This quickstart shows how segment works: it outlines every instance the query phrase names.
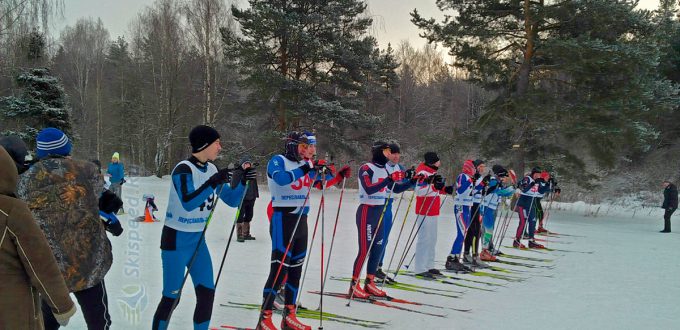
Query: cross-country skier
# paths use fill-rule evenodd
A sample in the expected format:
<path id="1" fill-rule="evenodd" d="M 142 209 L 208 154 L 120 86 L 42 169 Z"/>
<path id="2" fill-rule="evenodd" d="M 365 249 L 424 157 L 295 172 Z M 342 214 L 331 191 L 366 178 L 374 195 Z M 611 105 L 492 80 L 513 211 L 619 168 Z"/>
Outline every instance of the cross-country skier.
<path id="1" fill-rule="evenodd" d="M 432 278 L 436 275 L 441 275 L 441 272 L 434 267 L 435 250 L 437 238 L 437 227 L 441 206 L 441 202 L 440 195 L 446 193 L 444 189 L 445 184 L 443 178 L 437 172 L 441 165 L 441 161 L 436 152 L 426 152 L 424 155 L 424 161 L 417 166 L 416 171 L 416 177 L 422 180 L 417 181 L 415 190 L 416 196 L 415 212 L 417 221 L 415 225 L 417 232 L 417 241 L 415 250 L 413 271 L 418 275 Z M 449 194 L 454 188 L 450 187 Z"/>
<path id="2" fill-rule="evenodd" d="M 389 174 L 385 167 L 391 154 L 390 145 L 381 141 L 373 143 L 371 161 L 364 164 L 360 167 L 358 175 L 359 187 L 359 198 L 360 204 L 356 213 L 356 222 L 358 234 L 359 251 L 354 263 L 351 286 L 350 284 L 349 295 L 358 298 L 367 298 L 371 296 L 385 297 L 386 293 L 378 288 L 374 279 L 384 248 L 384 230 L 382 226 L 389 196 L 388 189 L 392 189 L 392 193 L 401 193 L 413 185 L 408 181 L 404 182 L 406 173 L 402 171 L 396 171 Z M 360 284 L 360 276 L 364 263 L 366 263 L 366 276 L 363 289 Z"/>
<path id="3" fill-rule="evenodd" d="M 189 270 L 196 294 L 196 305 L 193 317 L 194 330 L 208 329 L 212 311 L 215 290 L 211 257 L 205 241 L 201 238 L 211 212 L 217 206 L 218 198 L 231 207 L 237 207 L 244 191 L 244 181 L 255 178 L 255 170 L 248 170 L 243 181 L 234 187 L 230 185 L 230 170 L 226 168 L 220 170 L 212 163 L 217 157 L 221 149 L 219 133 L 212 127 L 200 125 L 193 128 L 189 135 L 192 152 L 191 157 L 178 163 L 173 170 L 166 218 L 161 237 L 161 254 L 163 269 L 163 293 L 153 319 L 152 329 L 167 329 L 170 314 L 178 296 L 180 288 L 192 256 L 196 253 L 195 261 Z"/>
<path id="4" fill-rule="evenodd" d="M 392 208 L 395 197 L 393 193 L 392 196 L 388 200 L 388 204 L 383 219 L 383 253 L 380 261 L 377 268 L 376 277 L 384 281 L 387 275 L 382 269 L 384 259 L 386 249 L 387 251 L 388 240 L 393 223 L 393 212 Z M 391 152 L 389 156 L 387 156 L 388 160 L 385 166 L 388 175 L 398 171 L 405 172 L 407 177 L 412 177 L 414 173 L 406 173 L 407 170 L 400 163 L 400 149 L 399 145 L 395 143 L 391 143 L 389 146 Z M 387 193 L 390 197 L 390 187 L 388 187 Z M 410 180 L 405 178 L 404 181 Z M 411 169 L 407 171 L 415 171 Z"/>
<path id="5" fill-rule="evenodd" d="M 520 195 L 516 207 L 520 219 L 515 238 L 513 242 L 513 246 L 519 248 L 526 248 L 521 242 L 522 235 L 526 226 L 528 226 L 528 244 L 529 248 L 544 248 L 544 246 L 534 241 L 534 234 L 536 226 L 536 220 L 535 203 L 549 188 L 547 181 L 550 175 L 542 175 L 542 170 L 538 167 L 534 167 L 529 174 L 521 182 L 519 186 L 520 190 Z"/>
<path id="6" fill-rule="evenodd" d="M 473 195 L 475 187 L 473 178 L 476 172 L 475 166 L 472 160 L 466 160 L 463 165 L 462 172 L 456 179 L 456 194 L 454 198 L 454 210 L 457 232 L 450 254 L 447 258 L 445 266 L 446 269 L 458 272 L 466 272 L 472 270 L 461 263 L 459 258 L 462 251 L 467 229 L 470 225 L 470 220 L 472 216 L 471 211 L 473 204 Z"/>
<path id="7" fill-rule="evenodd" d="M 662 207 L 665 210 L 664 215 L 664 229 L 659 232 L 666 233 L 671 232 L 671 217 L 672 215 L 678 207 L 678 190 L 676 186 L 668 179 L 663 181 L 662 185 L 664 188 L 664 199 Z"/>
<path id="8" fill-rule="evenodd" d="M 285 305 L 281 325 L 282 329 L 311 330 L 310 326 L 304 324 L 297 319 L 295 305 L 303 266 L 307 252 L 307 240 L 308 236 L 307 219 L 309 208 L 308 192 L 313 185 L 321 190 L 324 175 L 326 175 L 326 186 L 337 182 L 326 170 L 326 164 L 318 161 L 316 166 L 312 161 L 316 151 L 316 137 L 310 132 L 291 132 L 287 135 L 284 154 L 274 155 L 267 166 L 268 185 L 271 193 L 270 214 L 270 233 L 272 241 L 272 247 L 270 272 L 263 291 L 263 301 L 262 310 L 257 328 L 263 330 L 276 329 L 272 319 L 274 301 L 281 284 L 285 283 L 284 294 Z M 349 177 L 351 170 L 346 165 L 338 173 L 338 177 Z"/>
<path id="9" fill-rule="evenodd" d="M 547 215 L 544 211 L 541 203 L 543 196 L 542 196 L 537 200 L 536 207 L 536 217 L 538 220 L 538 228 L 536 229 L 536 233 L 548 233 L 549 231 L 544 228 L 544 222 Z M 547 190 L 548 197 L 552 200 L 557 197 L 561 193 L 561 189 L 557 186 L 557 182 L 555 181 L 554 177 L 550 175 L 546 171 L 542 171 L 542 176 L 550 176 L 547 182 L 549 187 L 548 192 Z"/>
<path id="10" fill-rule="evenodd" d="M 491 177 L 487 172 L 485 161 L 478 159 L 473 162 L 475 168 L 475 172 L 473 179 L 475 187 L 472 193 L 473 197 L 473 204 L 470 210 L 471 214 L 471 220 L 465 237 L 464 246 L 464 262 L 471 264 L 478 267 L 487 267 L 488 265 L 484 264 L 479 257 L 479 246 L 481 238 L 481 230 L 482 214 L 480 208 L 484 191 Z M 472 255 L 469 254 L 472 250 Z"/>
<path id="11" fill-rule="evenodd" d="M 491 254 L 490 250 L 493 239 L 493 235 L 497 208 L 502 198 L 512 196 L 515 190 L 514 186 L 512 186 L 508 171 L 500 165 L 495 165 L 491 168 L 495 176 L 490 179 L 486 193 L 483 198 L 480 211 L 483 218 L 483 240 L 482 251 L 479 258 L 483 261 L 496 261 L 496 257 Z"/>

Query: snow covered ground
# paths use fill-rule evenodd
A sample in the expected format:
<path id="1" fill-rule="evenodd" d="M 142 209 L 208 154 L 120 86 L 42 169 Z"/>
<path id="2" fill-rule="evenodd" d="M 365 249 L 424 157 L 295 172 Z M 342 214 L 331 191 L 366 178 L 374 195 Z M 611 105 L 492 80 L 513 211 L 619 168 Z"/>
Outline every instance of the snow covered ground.
<path id="1" fill-rule="evenodd" d="M 512 282 L 463 275 L 467 278 L 504 284 L 493 292 L 469 289 L 458 299 L 390 289 L 391 296 L 432 304 L 473 309 L 469 314 L 426 307 L 401 305 L 428 312 L 448 314 L 444 319 L 355 302 L 348 308 L 345 300 L 331 297 L 324 298 L 324 311 L 389 323 L 385 329 L 523 329 L 532 328 L 555 329 L 680 329 L 680 222 L 674 220 L 676 233 L 666 234 L 657 233 L 662 227 L 661 210 L 639 212 L 634 216 L 613 210 L 599 212 L 598 217 L 582 216 L 594 207 L 580 204 L 562 204 L 552 212 L 548 227 L 555 232 L 577 236 L 552 237 L 547 245 L 553 248 L 594 253 L 518 251 L 506 248 L 505 252 L 527 256 L 553 259 L 554 269 L 538 269 L 501 265 L 505 268 L 533 272 L 519 274 L 526 281 Z M 149 224 L 129 221 L 142 213 L 142 194 L 153 193 L 160 211 L 156 214 L 162 219 L 167 203 L 169 178 L 130 178 L 124 189 L 126 215 L 121 218 L 126 231 L 121 237 L 111 237 L 114 253 L 114 264 L 106 279 L 114 329 L 149 329 L 162 289 L 162 271 L 159 246 L 162 222 Z M 257 201 L 252 233 L 258 240 L 242 243 L 233 242 L 227 258 L 225 270 L 218 284 L 212 321 L 212 328 L 225 324 L 253 327 L 257 320 L 258 312 L 222 307 L 218 304 L 228 301 L 260 303 L 263 285 L 269 270 L 270 242 L 265 210 L 269 195 L 261 185 L 261 198 Z M 348 277 L 357 252 L 355 214 L 358 201 L 356 191 L 348 190 L 345 194 L 329 275 Z M 220 203 L 208 231 L 207 238 L 216 274 L 236 211 Z M 437 260 L 441 268 L 454 238 L 453 207 L 449 197 L 439 220 L 439 236 L 437 244 Z M 319 235 L 312 252 L 302 300 L 304 307 L 317 308 L 319 297 L 305 292 L 319 289 Z M 170 329 L 191 329 L 195 295 L 189 283 L 171 323 Z M 326 215 L 326 250 L 329 245 L 339 194 L 338 190 L 328 191 Z M 442 289 L 461 290 L 455 286 L 400 276 L 399 281 Z M 386 260 L 390 257 L 406 207 L 406 198 L 397 217 Z M 347 283 L 329 279 L 326 291 L 346 292 Z M 325 321 L 324 329 L 362 329 L 357 327 Z M 310 237 L 320 193 L 313 191 Z M 69 329 L 85 329 L 81 314 L 72 319 Z M 415 215 L 409 214 L 406 226 L 409 230 Z M 316 328 L 319 321 L 304 320 Z M 516 216 L 509 231 L 516 229 Z M 274 316 L 277 325 L 281 316 Z"/>

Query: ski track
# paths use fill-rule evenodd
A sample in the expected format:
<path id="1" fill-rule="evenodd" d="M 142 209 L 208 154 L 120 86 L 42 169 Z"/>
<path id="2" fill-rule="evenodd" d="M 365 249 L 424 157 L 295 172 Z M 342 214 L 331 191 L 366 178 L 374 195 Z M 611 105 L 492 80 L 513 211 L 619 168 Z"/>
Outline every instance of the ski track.
<path id="1" fill-rule="evenodd" d="M 583 217 L 580 212 L 551 210 L 548 228 L 558 233 L 587 236 L 583 237 L 549 237 L 550 240 L 570 242 L 569 249 L 595 252 L 591 254 L 551 252 L 546 255 L 505 248 L 511 254 L 554 259 L 554 269 L 534 269 L 498 264 L 503 268 L 525 270 L 553 276 L 549 278 L 525 273 L 511 274 L 528 279 L 522 282 L 493 281 L 507 285 L 492 293 L 469 289 L 459 300 L 394 289 L 387 292 L 398 298 L 458 308 L 472 308 L 472 313 L 449 312 L 446 318 L 431 317 L 355 302 L 349 308 L 343 299 L 324 299 L 324 311 L 377 321 L 390 321 L 386 328 L 403 329 L 526 329 L 535 327 L 553 329 L 634 329 L 651 328 L 680 329 L 680 261 L 680 233 L 660 234 L 663 219 L 657 213 L 651 216 Z M 126 215 L 120 217 L 126 232 L 120 237 L 110 237 L 113 246 L 114 263 L 106 278 L 113 329 L 149 329 L 162 289 L 162 270 L 159 245 L 162 222 L 149 224 L 128 222 L 142 213 L 142 194 L 154 193 L 159 210 L 156 217 L 163 219 L 167 204 L 170 179 L 150 177 L 132 178 L 123 186 Z M 265 185 L 261 185 L 251 232 L 258 239 L 244 243 L 232 242 L 223 274 L 217 289 L 211 325 L 218 328 L 222 324 L 255 327 L 258 312 L 220 307 L 220 303 L 231 301 L 249 303 L 261 301 L 261 293 L 269 270 L 270 244 L 266 211 L 269 195 Z M 357 251 L 355 216 L 358 200 L 357 191 L 348 189 L 345 194 L 330 269 L 331 276 L 349 276 Z M 219 203 L 206 237 L 213 261 L 213 272 L 217 273 L 236 210 Z M 445 260 L 454 238 L 453 206 L 448 198 L 439 217 L 436 266 Z M 301 303 L 312 310 L 318 307 L 319 297 L 305 292 L 319 289 L 319 235 L 313 248 Z M 178 309 L 174 313 L 169 329 L 191 329 L 195 295 L 188 280 Z M 329 247 L 340 189 L 327 190 L 326 229 L 326 252 Z M 312 194 L 309 220 L 310 240 L 321 193 L 315 190 Z M 420 280 L 407 276 L 399 276 L 398 281 L 449 289 L 450 285 Z M 325 291 L 345 292 L 348 283 L 328 280 Z M 68 329 L 86 329 L 80 310 L 71 320 Z M 323 321 L 324 329 L 362 329 L 346 324 Z M 403 205 L 393 227 L 392 241 L 396 238 L 407 205 Z M 430 312 L 439 312 L 432 308 L 408 305 L 415 309 Z M 395 242 L 390 241 L 385 262 L 389 260 Z M 518 222 L 515 216 L 508 232 L 513 234 Z M 415 217 L 411 211 L 405 228 L 409 229 Z M 305 320 L 315 329 L 319 321 Z M 559 248 L 567 246 L 547 243 L 548 247 Z M 274 323 L 280 324 L 280 315 L 274 315 Z M 512 244 L 507 236 L 502 245 Z"/>

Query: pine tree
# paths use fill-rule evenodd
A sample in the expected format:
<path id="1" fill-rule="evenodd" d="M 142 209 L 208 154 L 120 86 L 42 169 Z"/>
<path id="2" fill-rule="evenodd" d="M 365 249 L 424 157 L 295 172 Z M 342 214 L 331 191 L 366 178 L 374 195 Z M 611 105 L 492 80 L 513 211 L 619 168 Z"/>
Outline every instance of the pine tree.
<path id="1" fill-rule="evenodd" d="M 325 138 L 344 145 L 348 150 L 358 147 L 344 137 L 343 131 L 347 129 L 374 127 L 378 119 L 364 111 L 366 94 L 371 84 L 387 85 L 386 79 L 393 79 L 394 65 L 380 58 L 375 39 L 366 34 L 373 21 L 364 15 L 367 6 L 363 1 L 351 0 L 318 1 L 306 0 L 292 0 L 276 1 L 250 0 L 247 9 L 232 8 L 233 17 L 240 24 L 242 36 L 238 37 L 227 31 L 222 31 L 227 56 L 237 58 L 245 76 L 244 83 L 253 91 L 256 98 L 270 102 L 268 108 L 273 109 L 271 127 L 279 131 L 302 127 L 308 128 L 323 127 Z"/>
<path id="2" fill-rule="evenodd" d="M 441 22 L 421 17 L 417 11 L 412 12 L 412 19 L 430 42 L 441 42 L 455 59 L 455 65 L 465 69 L 474 81 L 499 92 L 499 97 L 490 104 L 481 120 L 486 153 L 498 155 L 508 151 L 511 143 L 520 143 L 531 159 L 550 159 L 567 166 L 575 173 L 583 170 L 583 159 L 590 155 L 603 166 L 615 165 L 622 159 L 631 159 L 649 150 L 650 146 L 658 137 L 658 131 L 650 122 L 651 116 L 678 103 L 677 87 L 659 75 L 657 70 L 660 53 L 654 38 L 649 12 L 635 9 L 636 1 L 581 0 L 577 1 L 484 0 L 476 1 L 439 0 L 439 9 L 454 13 Z M 584 145 L 590 152 L 585 154 Z"/>
<path id="3" fill-rule="evenodd" d="M 64 90 L 58 79 L 51 75 L 48 69 L 38 68 L 27 70 L 17 76 L 16 81 L 22 92 L 20 96 L 11 96 L 0 98 L 0 114 L 3 124 L 3 134 L 17 134 L 23 139 L 33 144 L 38 131 L 46 127 L 53 127 L 63 130 L 66 134 L 70 134 L 71 127 L 70 108 L 67 104 Z"/>

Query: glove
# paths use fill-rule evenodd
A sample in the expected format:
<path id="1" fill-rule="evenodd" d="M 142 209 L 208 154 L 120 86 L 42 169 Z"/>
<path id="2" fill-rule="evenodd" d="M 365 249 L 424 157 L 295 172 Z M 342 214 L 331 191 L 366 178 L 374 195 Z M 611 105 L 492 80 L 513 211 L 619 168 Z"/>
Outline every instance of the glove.
<path id="1" fill-rule="evenodd" d="M 444 189 L 445 185 L 445 183 L 443 179 L 438 181 L 433 182 L 433 185 L 436 190 L 440 190 Z M 441 176 L 440 177 L 441 179 Z"/>
<path id="2" fill-rule="evenodd" d="M 306 161 L 305 164 L 299 167 L 303 172 L 303 176 L 311 171 L 314 164 L 310 162 L 308 161 Z M 311 163 L 311 165 L 309 164 Z"/>
<path id="3" fill-rule="evenodd" d="M 314 166 L 316 169 L 320 169 L 328 166 L 328 162 L 324 159 L 318 159 L 314 161 Z"/>
<path id="4" fill-rule="evenodd" d="M 63 313 L 59 314 L 53 312 L 54 317 L 58 323 L 62 326 L 67 326 L 71 317 L 75 314 L 77 310 L 75 304 L 73 304 L 73 306 L 67 311 Z"/>
<path id="5" fill-rule="evenodd" d="M 473 181 L 475 182 L 479 179 L 481 175 L 479 173 L 475 173 L 473 176 Z"/>
<path id="6" fill-rule="evenodd" d="M 349 166 L 345 165 L 338 171 L 338 175 L 343 178 L 349 178 L 351 175 L 351 169 Z"/>
<path id="7" fill-rule="evenodd" d="M 481 184 L 484 186 L 487 186 L 488 185 L 491 178 L 491 175 L 487 174 L 482 180 Z"/>
<path id="8" fill-rule="evenodd" d="M 243 174 L 241 177 L 241 183 L 245 185 L 247 181 L 255 181 L 257 177 L 257 172 L 255 168 L 251 167 L 246 169 L 245 169 Z"/>
<path id="9" fill-rule="evenodd" d="M 405 172 L 405 178 L 410 180 L 414 178 L 416 173 L 414 168 L 413 167 L 408 169 Z"/>
<path id="10" fill-rule="evenodd" d="M 534 182 L 538 184 L 544 184 L 545 182 L 545 180 L 541 177 L 540 177 L 536 179 L 535 180 Z"/>
<path id="11" fill-rule="evenodd" d="M 561 188 L 555 188 L 554 191 L 554 193 L 558 195 L 561 194 Z"/>
<path id="12" fill-rule="evenodd" d="M 206 181 L 211 187 L 215 188 L 220 185 L 231 181 L 231 176 L 232 174 L 231 169 L 225 168 L 218 171 L 218 172 L 214 174 Z"/>
<path id="13" fill-rule="evenodd" d="M 106 230 L 110 232 L 115 236 L 120 236 L 123 231 L 122 227 L 116 216 L 112 213 L 106 213 L 102 211 L 99 211 L 100 217 L 104 225 Z"/>
<path id="14" fill-rule="evenodd" d="M 443 180 L 442 176 L 438 174 L 435 174 L 430 176 L 425 179 L 426 182 L 431 184 L 437 182 L 443 181 Z"/>
<path id="15" fill-rule="evenodd" d="M 446 186 L 444 189 L 445 193 L 451 195 L 453 195 L 454 190 L 454 186 L 452 185 L 450 186 Z"/>
<path id="16" fill-rule="evenodd" d="M 405 179 L 405 173 L 402 171 L 394 171 L 390 176 L 391 180 L 395 182 L 399 182 Z"/>

